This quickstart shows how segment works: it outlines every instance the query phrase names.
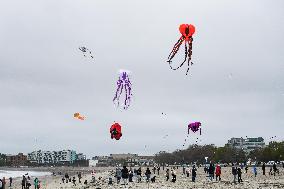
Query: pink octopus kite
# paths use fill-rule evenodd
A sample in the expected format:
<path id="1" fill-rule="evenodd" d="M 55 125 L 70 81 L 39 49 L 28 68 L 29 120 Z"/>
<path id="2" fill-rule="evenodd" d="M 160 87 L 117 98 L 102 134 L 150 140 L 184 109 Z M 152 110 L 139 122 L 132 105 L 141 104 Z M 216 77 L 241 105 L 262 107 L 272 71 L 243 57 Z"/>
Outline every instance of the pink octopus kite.
<path id="1" fill-rule="evenodd" d="M 198 131 L 200 131 L 200 136 L 201 134 L 201 123 L 199 122 L 193 122 L 195 123 L 190 123 L 188 126 L 188 135 L 190 131 L 190 130 L 195 133 Z"/>

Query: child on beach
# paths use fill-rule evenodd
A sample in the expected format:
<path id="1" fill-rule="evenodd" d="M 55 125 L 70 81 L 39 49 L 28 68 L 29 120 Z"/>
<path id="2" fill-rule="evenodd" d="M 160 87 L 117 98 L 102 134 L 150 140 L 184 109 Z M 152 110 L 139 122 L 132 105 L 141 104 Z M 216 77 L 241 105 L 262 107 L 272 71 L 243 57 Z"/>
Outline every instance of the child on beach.
<path id="1" fill-rule="evenodd" d="M 220 182 L 221 178 L 221 176 L 220 178 L 221 174 L 221 166 L 219 165 L 217 165 L 215 173 L 216 175 L 216 182 L 218 177 Z"/>
<path id="2" fill-rule="evenodd" d="M 255 164 L 253 167 L 253 172 L 256 178 L 257 174 L 257 169 Z"/>

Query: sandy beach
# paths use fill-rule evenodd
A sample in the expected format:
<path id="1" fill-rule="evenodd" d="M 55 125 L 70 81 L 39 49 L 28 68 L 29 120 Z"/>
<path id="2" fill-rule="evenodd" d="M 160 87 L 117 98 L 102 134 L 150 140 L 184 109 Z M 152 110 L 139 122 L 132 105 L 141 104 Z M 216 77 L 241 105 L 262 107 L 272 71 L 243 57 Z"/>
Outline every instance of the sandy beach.
<path id="1" fill-rule="evenodd" d="M 242 176 L 244 182 L 240 183 L 233 183 L 233 177 L 231 173 L 231 167 L 223 167 L 222 170 L 221 181 L 215 181 L 217 180 L 210 181 L 206 174 L 204 173 L 203 167 L 199 167 L 197 171 L 197 177 L 195 183 L 191 182 L 191 174 L 189 178 L 182 174 L 182 168 L 176 169 L 177 175 L 177 180 L 175 183 L 165 180 L 165 172 L 166 168 L 160 171 L 160 175 L 155 174 L 156 178 L 156 183 L 146 183 L 146 179 L 144 176 L 142 179 L 142 183 L 137 183 L 135 177 L 133 178 L 134 182 L 128 183 L 125 187 L 122 183 L 117 184 L 115 179 L 112 173 L 113 168 L 95 168 L 96 172 L 96 179 L 95 183 L 90 183 L 92 177 L 89 170 L 82 174 L 82 183 L 78 183 L 78 178 L 74 171 L 72 176 L 76 176 L 76 186 L 71 183 L 63 184 L 61 178 L 62 180 L 62 175 L 54 176 L 49 176 L 39 177 L 42 184 L 41 188 L 46 189 L 83 189 L 87 188 L 94 189 L 103 189 L 128 188 L 145 189 L 149 188 L 156 189 L 180 189 L 203 188 L 207 189 L 218 188 L 218 189 L 225 188 L 223 189 L 232 188 L 246 189 L 253 188 L 251 189 L 262 188 L 284 188 L 284 169 L 280 167 L 280 173 L 275 176 L 271 175 L 268 175 L 269 169 L 266 169 L 267 175 L 262 175 L 261 167 L 258 167 L 258 174 L 256 178 L 253 174 L 251 168 L 250 168 L 246 174 L 244 169 Z M 21 188 L 20 185 L 20 179 L 17 179 L 12 188 L 15 189 Z M 113 185 L 108 185 L 108 178 L 111 176 L 114 182 Z M 142 169 L 142 173 L 144 173 L 146 169 L 144 166 Z M 84 180 L 88 180 L 88 184 L 83 184 Z M 154 177 L 154 174 L 150 175 Z"/>

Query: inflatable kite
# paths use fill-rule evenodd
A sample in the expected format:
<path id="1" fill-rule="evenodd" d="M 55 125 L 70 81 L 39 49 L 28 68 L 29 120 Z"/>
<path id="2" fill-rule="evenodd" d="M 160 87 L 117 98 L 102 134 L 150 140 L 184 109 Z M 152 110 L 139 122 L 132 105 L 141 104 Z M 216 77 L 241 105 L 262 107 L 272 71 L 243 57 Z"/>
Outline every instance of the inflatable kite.
<path id="1" fill-rule="evenodd" d="M 186 139 L 185 138 L 183 146 L 185 146 L 185 144 L 190 133 L 191 130 L 193 133 L 197 133 L 195 132 L 199 131 L 201 136 L 201 123 L 199 122 L 192 122 L 194 123 L 190 123 L 188 126 L 188 133 Z M 198 138 L 197 137 L 196 144 L 198 142 Z"/>
<path id="2" fill-rule="evenodd" d="M 85 117 L 81 115 L 79 114 L 81 113 L 76 112 L 78 113 L 74 113 L 74 118 L 81 120 L 85 120 Z"/>
<path id="3" fill-rule="evenodd" d="M 118 107 L 119 107 L 120 103 L 120 98 L 122 93 L 124 92 L 125 94 L 124 98 L 124 102 L 123 109 L 125 109 L 126 110 L 130 105 L 132 94 L 132 84 L 130 80 L 130 71 L 124 70 L 120 70 L 119 73 L 119 77 L 117 81 L 117 87 L 115 95 L 113 99 L 114 104 Z"/>
<path id="4" fill-rule="evenodd" d="M 110 129 L 111 139 L 116 138 L 114 139 L 119 140 L 122 135 L 121 128 L 121 127 L 118 123 L 114 123 L 111 127 Z"/>
<path id="5" fill-rule="evenodd" d="M 182 67 L 185 62 L 187 61 L 188 66 L 186 74 L 187 76 L 189 69 L 190 65 L 193 65 L 192 61 L 190 64 L 192 53 L 192 44 L 193 38 L 192 36 L 195 32 L 195 27 L 191 24 L 181 24 L 179 28 L 179 30 L 182 36 L 179 39 L 174 46 L 169 56 L 168 57 L 168 61 L 171 69 L 173 70 L 177 70 L 181 67 Z M 172 62 L 172 60 L 175 56 L 183 42 L 184 42 L 185 46 L 185 56 L 184 60 L 177 68 L 173 68 L 171 64 Z"/>
<path id="6" fill-rule="evenodd" d="M 94 58 L 91 51 L 87 48 L 83 46 L 84 47 L 79 47 L 79 50 L 83 53 L 84 57 L 89 57 L 93 59 Z"/>
<path id="7" fill-rule="evenodd" d="M 201 134 L 201 130 L 200 126 L 201 128 L 201 123 L 199 122 L 193 122 L 195 123 L 190 123 L 188 126 L 188 135 L 190 131 L 190 130 L 195 133 L 195 132 L 200 131 L 200 136 Z"/>

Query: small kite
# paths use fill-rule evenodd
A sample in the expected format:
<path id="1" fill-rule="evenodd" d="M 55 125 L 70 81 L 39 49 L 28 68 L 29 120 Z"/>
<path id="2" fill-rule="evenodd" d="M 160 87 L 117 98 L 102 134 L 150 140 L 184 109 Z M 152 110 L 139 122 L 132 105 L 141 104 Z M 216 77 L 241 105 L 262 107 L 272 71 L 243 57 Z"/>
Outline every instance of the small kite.
<path id="1" fill-rule="evenodd" d="M 114 123 L 111 127 L 110 129 L 111 139 L 116 138 L 114 139 L 119 140 L 122 135 L 121 127 L 120 124 L 116 123 Z"/>
<path id="2" fill-rule="evenodd" d="M 132 84 L 130 80 L 130 71 L 124 70 L 119 70 L 119 77 L 117 81 L 117 87 L 115 95 L 113 99 L 114 104 L 118 107 L 119 107 L 120 103 L 120 99 L 121 95 L 123 92 L 125 93 L 123 109 L 127 110 L 130 105 L 131 100 L 132 96 Z"/>
<path id="3" fill-rule="evenodd" d="M 171 69 L 173 70 L 177 70 L 181 67 L 182 67 L 185 62 L 187 61 L 188 66 L 186 74 L 187 76 L 189 69 L 190 65 L 193 65 L 192 61 L 191 63 L 192 49 L 192 44 L 193 38 L 192 36 L 195 32 L 195 27 L 191 24 L 181 24 L 179 28 L 179 30 L 182 36 L 179 39 L 174 46 L 169 56 L 168 57 L 168 61 L 167 61 L 169 64 Z M 183 42 L 185 43 L 185 56 L 184 60 L 177 68 L 173 68 L 171 64 L 172 62 L 172 60 L 175 56 Z"/>
<path id="4" fill-rule="evenodd" d="M 89 57 L 93 59 L 94 58 L 91 51 L 87 48 L 83 46 L 78 48 L 80 49 L 79 50 L 83 53 L 84 57 Z"/>
<path id="5" fill-rule="evenodd" d="M 85 120 L 85 117 L 81 115 L 79 114 L 81 113 L 76 112 L 78 113 L 74 113 L 74 118 L 81 120 Z"/>

